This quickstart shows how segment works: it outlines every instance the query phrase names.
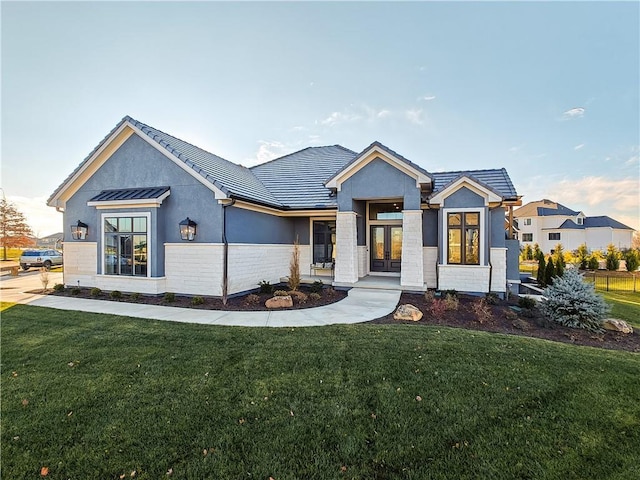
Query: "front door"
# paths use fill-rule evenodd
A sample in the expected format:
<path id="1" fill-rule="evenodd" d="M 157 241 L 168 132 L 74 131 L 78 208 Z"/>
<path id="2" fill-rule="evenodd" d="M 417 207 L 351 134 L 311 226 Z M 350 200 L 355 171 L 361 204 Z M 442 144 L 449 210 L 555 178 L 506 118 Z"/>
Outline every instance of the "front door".
<path id="1" fill-rule="evenodd" d="M 402 226 L 396 225 L 376 225 L 371 227 L 371 247 L 370 249 L 371 253 L 370 268 L 372 272 L 400 272 L 402 248 Z"/>

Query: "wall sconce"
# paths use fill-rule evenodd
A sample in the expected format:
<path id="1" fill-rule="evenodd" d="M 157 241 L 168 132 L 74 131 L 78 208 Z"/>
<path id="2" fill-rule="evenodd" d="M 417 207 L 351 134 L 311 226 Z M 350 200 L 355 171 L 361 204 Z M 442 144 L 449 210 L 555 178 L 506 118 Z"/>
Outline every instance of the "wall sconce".
<path id="1" fill-rule="evenodd" d="M 77 224 L 71 225 L 71 233 L 74 240 L 85 240 L 88 233 L 88 225 L 78 220 Z"/>
<path id="2" fill-rule="evenodd" d="M 184 221 L 179 222 L 180 234 L 182 240 L 193 241 L 196 234 L 196 229 L 197 223 L 192 220 L 188 217 Z"/>

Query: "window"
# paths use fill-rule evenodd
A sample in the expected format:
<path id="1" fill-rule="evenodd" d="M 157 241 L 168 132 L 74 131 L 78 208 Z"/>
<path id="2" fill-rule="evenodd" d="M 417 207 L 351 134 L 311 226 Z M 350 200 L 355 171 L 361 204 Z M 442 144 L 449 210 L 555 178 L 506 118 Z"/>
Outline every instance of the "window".
<path id="1" fill-rule="evenodd" d="M 369 220 L 402 220 L 403 216 L 402 214 L 403 206 L 403 202 L 401 201 L 391 203 L 371 203 L 369 206 Z"/>
<path id="2" fill-rule="evenodd" d="M 530 226 L 531 224 L 531 218 L 525 218 L 524 221 L 524 225 L 526 226 Z"/>
<path id="3" fill-rule="evenodd" d="M 578 217 L 577 220 L 577 224 L 579 225 L 583 225 L 583 219 L 582 217 Z"/>
<path id="4" fill-rule="evenodd" d="M 110 275 L 147 276 L 148 269 L 147 264 L 147 245 L 148 217 L 108 217 L 104 218 L 104 273 Z"/>
<path id="5" fill-rule="evenodd" d="M 551 240 L 559 240 L 561 239 L 561 235 L 560 232 L 555 232 L 557 233 L 549 233 L 548 235 L 548 239 Z"/>
<path id="6" fill-rule="evenodd" d="M 479 265 L 480 261 L 480 251 L 479 247 L 480 235 L 480 212 L 447 213 L 448 239 L 447 247 L 448 251 L 448 263 L 452 264 L 473 265 Z"/>
<path id="7" fill-rule="evenodd" d="M 523 233 L 522 236 L 522 241 L 525 242 L 532 242 L 533 240 L 533 234 L 531 233 Z"/>
<path id="8" fill-rule="evenodd" d="M 313 221 L 313 264 L 324 263 L 332 263 L 335 258 L 335 243 L 336 221 Z"/>

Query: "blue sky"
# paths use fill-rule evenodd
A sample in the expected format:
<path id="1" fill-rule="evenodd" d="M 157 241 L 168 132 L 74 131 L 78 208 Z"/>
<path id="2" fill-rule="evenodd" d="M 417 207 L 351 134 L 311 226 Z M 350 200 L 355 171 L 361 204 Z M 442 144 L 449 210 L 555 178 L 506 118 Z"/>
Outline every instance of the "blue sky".
<path id="1" fill-rule="evenodd" d="M 62 216 L 45 205 L 46 199 L 125 114 L 235 162 L 250 166 L 309 146 L 340 144 L 359 152 L 376 139 L 429 171 L 506 167 L 524 203 L 547 197 L 590 215 L 607 215 L 640 230 L 640 4 L 636 2 L 465 2 L 357 3 L 75 2 L 1 2 L 2 52 L 2 189 L 26 213 L 35 232 L 44 235 L 63 230 Z"/>

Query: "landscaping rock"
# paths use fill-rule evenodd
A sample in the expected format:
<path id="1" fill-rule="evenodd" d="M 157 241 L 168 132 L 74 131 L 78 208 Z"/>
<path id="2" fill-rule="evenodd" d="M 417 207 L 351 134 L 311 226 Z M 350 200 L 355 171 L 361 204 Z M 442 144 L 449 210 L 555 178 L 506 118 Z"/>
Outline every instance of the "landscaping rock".
<path id="1" fill-rule="evenodd" d="M 266 300 L 265 305 L 268 309 L 283 308 L 288 308 L 293 306 L 293 301 L 290 295 L 284 296 L 275 296 Z"/>
<path id="2" fill-rule="evenodd" d="M 416 307 L 410 304 L 404 304 L 399 306 L 394 314 L 394 320 L 419 321 L 423 317 L 423 313 Z"/>
<path id="3" fill-rule="evenodd" d="M 526 321 L 522 319 L 518 318 L 512 322 L 513 327 L 519 330 L 526 331 L 532 330 L 531 329 L 531 325 Z"/>
<path id="4" fill-rule="evenodd" d="M 633 333 L 633 328 L 623 320 L 612 318 L 604 319 L 603 326 L 606 330 L 608 330 L 620 332 L 625 334 L 629 334 Z"/>

